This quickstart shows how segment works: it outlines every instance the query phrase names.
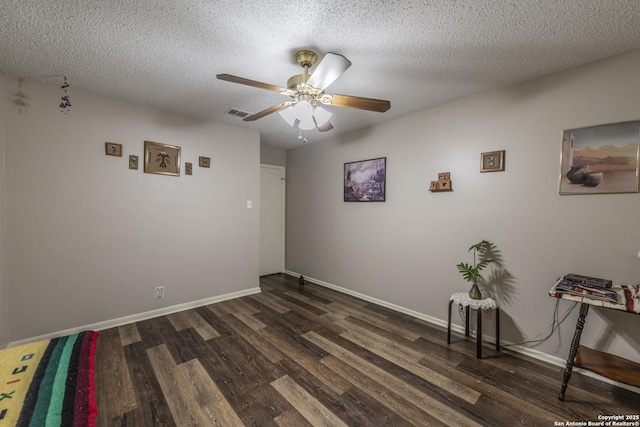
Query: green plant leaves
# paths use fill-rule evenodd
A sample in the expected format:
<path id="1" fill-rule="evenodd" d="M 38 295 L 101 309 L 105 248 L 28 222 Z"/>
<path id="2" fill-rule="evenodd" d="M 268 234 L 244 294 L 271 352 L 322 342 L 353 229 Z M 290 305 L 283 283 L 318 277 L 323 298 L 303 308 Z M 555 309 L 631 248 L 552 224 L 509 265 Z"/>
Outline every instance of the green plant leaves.
<path id="1" fill-rule="evenodd" d="M 478 278 L 481 278 L 480 272 L 486 268 L 493 260 L 487 259 L 476 263 L 476 253 L 484 253 L 491 245 L 491 241 L 483 240 L 469 247 L 469 251 L 474 251 L 474 265 L 468 264 L 463 262 L 456 265 L 464 280 L 477 284 Z"/>
<path id="2" fill-rule="evenodd" d="M 482 240 L 482 241 L 477 243 L 473 245 L 469 248 L 469 252 L 473 250 L 479 253 L 484 253 L 490 246 L 491 244 L 492 243 L 486 240 Z"/>

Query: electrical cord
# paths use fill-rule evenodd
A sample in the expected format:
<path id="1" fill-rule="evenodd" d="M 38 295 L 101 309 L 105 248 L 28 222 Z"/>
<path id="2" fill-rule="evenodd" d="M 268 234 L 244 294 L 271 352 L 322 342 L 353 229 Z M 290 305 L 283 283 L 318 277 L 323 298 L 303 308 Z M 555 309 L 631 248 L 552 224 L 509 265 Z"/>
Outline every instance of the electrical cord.
<path id="1" fill-rule="evenodd" d="M 537 335 L 530 340 L 523 341 L 518 343 L 505 344 L 501 347 L 506 347 L 529 344 L 536 344 L 541 343 L 549 339 L 557 329 L 567 318 L 576 307 L 577 307 L 578 303 L 576 302 L 570 307 L 567 310 L 561 318 L 558 318 L 558 312 L 560 299 L 557 299 L 554 310 L 552 322 L 551 327 L 550 325 L 551 330 L 548 335 L 543 338 L 537 339 L 543 332 Z M 466 324 L 466 316 L 462 307 L 460 305 L 459 310 L 459 314 L 462 322 Z"/>
<path id="2" fill-rule="evenodd" d="M 507 344 L 503 346 L 506 347 L 518 345 L 531 344 L 537 344 L 545 341 L 550 338 L 557 329 L 567 318 L 576 307 L 577 307 L 578 303 L 576 301 L 565 313 L 560 320 L 558 317 L 558 311 L 560 299 L 557 299 L 553 315 L 553 320 L 551 326 L 550 325 L 551 330 L 548 335 L 540 339 L 535 339 L 543 333 L 541 333 L 535 336 L 534 339 L 530 340 L 523 341 L 519 343 Z"/>

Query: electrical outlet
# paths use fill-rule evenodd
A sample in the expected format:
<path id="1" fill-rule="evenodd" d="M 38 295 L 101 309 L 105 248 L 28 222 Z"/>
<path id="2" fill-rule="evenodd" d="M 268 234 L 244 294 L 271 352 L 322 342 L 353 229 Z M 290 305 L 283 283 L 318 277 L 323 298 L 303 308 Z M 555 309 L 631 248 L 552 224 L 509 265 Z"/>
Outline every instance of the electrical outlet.
<path id="1" fill-rule="evenodd" d="M 162 299 L 164 296 L 164 287 L 162 286 L 160 286 L 155 288 L 155 299 Z"/>

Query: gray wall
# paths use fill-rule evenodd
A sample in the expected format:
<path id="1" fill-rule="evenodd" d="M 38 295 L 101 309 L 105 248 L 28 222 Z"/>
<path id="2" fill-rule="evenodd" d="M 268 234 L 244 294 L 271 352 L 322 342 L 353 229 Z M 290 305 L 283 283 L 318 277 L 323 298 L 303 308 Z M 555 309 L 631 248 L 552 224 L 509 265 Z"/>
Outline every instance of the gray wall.
<path id="1" fill-rule="evenodd" d="M 279 166 L 286 166 L 286 150 L 280 148 L 268 146 L 261 143 L 260 148 L 260 163 L 265 164 Z"/>
<path id="2" fill-rule="evenodd" d="M 343 138 L 312 144 L 287 152 L 287 190 L 286 269 L 439 319 L 447 319 L 447 301 L 452 293 L 468 291 L 469 287 L 456 270 L 456 263 L 472 261 L 466 249 L 484 238 L 496 244 L 503 267 L 511 275 L 493 295 L 501 305 L 503 340 L 516 343 L 548 334 L 556 301 L 547 294 L 557 278 L 569 272 L 613 279 L 616 284 L 634 284 L 640 282 L 640 228 L 638 224 L 640 194 L 558 195 L 561 136 L 564 129 L 640 119 L 640 51 L 533 80 L 524 84 L 470 98 L 385 123 Z M 589 316 L 582 343 L 640 362 L 640 330 L 631 314 L 595 309 Z M 387 160 L 387 199 L 385 203 L 346 203 L 342 201 L 343 163 L 386 156 Z M 534 350 L 552 356 L 566 358 L 578 314 L 575 309 L 557 334 Z M 506 172 L 480 173 L 480 153 L 506 149 Z M 454 192 L 429 193 L 429 183 L 444 171 L 451 171 Z M 561 315 L 572 305 L 563 300 L 559 307 Z M 489 324 L 484 331 L 491 334 Z"/>
<path id="3" fill-rule="evenodd" d="M 258 286 L 259 250 L 259 136 L 257 132 L 209 122 L 199 121 L 75 90 L 72 85 L 69 92 L 73 106 L 66 116 L 58 107 L 60 87 L 29 82 L 27 89 L 30 106 L 23 115 L 10 106 L 17 82 L 8 78 L 2 95 L 5 105 L 4 128 L 7 224 L 6 250 L 10 341 L 15 341 L 254 288 Z M 145 140 L 181 146 L 183 168 L 179 177 L 143 173 Z M 105 156 L 106 141 L 124 144 L 124 157 Z M 128 169 L 129 154 L 139 155 L 140 167 L 137 171 Z M 198 168 L 198 156 L 211 157 L 211 168 Z M 165 286 L 165 299 L 154 300 L 155 286 Z M 193 176 L 184 176 L 184 162 L 193 162 Z M 246 209 L 246 200 L 255 201 L 254 209 Z"/>
<path id="4" fill-rule="evenodd" d="M 9 343 L 8 315 L 8 311 L 6 269 L 5 243 L 6 239 L 6 223 L 5 200 L 5 173 L 4 150 L 4 126 L 6 110 L 6 102 L 0 102 L 0 348 L 4 348 Z M 6 84 L 4 76 L 0 74 L 0 93 L 5 94 L 5 90 Z"/>

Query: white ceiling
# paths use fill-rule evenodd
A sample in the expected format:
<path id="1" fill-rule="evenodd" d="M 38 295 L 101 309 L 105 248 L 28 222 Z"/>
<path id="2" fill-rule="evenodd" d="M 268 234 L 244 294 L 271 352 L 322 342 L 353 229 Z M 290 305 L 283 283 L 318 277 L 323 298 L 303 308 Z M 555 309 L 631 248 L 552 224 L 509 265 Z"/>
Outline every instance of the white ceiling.
<path id="1" fill-rule="evenodd" d="M 326 51 L 345 55 L 353 64 L 326 92 L 391 100 L 391 108 L 386 114 L 331 106 L 333 131 L 322 133 L 311 131 L 306 135 L 310 143 L 452 101 L 628 51 L 640 49 L 640 0 L 261 0 L 1 0 L 0 5 L 0 73 L 51 83 L 51 75 L 66 75 L 72 89 L 87 90 L 189 116 L 246 127 L 260 132 L 262 143 L 289 149 L 302 145 L 297 132 L 276 113 L 251 123 L 224 113 L 232 107 L 254 113 L 289 99 L 277 93 L 217 80 L 215 74 L 226 73 L 285 87 L 289 77 L 302 71 L 293 56 L 299 49 L 313 49 L 321 59 Z"/>

